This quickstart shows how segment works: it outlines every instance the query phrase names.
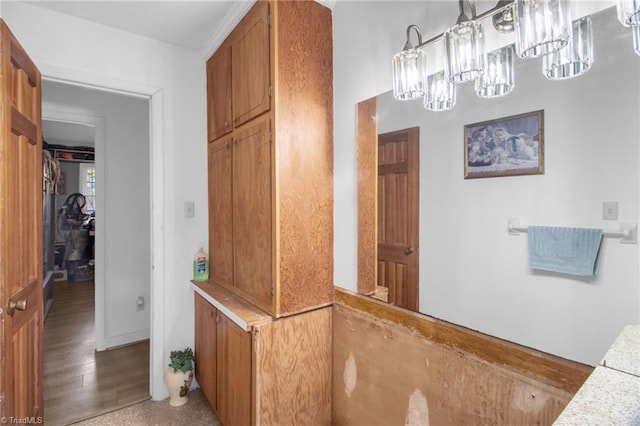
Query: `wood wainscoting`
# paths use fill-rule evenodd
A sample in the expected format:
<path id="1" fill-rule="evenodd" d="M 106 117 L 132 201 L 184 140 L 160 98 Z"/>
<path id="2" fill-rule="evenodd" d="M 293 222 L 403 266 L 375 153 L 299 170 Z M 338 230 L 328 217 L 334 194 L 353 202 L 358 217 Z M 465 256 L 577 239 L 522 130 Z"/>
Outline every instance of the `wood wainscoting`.
<path id="1" fill-rule="evenodd" d="M 336 289 L 333 313 L 333 425 L 383 424 L 442 425 L 448 424 L 495 425 L 551 425 L 592 371 L 591 367 L 544 353 L 426 316 L 395 307 L 345 290 Z"/>

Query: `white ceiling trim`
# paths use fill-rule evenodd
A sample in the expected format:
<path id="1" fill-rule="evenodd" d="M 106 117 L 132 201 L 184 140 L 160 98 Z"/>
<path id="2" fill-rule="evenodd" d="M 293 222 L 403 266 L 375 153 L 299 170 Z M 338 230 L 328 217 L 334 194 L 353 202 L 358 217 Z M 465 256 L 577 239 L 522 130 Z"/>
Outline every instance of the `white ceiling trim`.
<path id="1" fill-rule="evenodd" d="M 331 10 L 333 11 L 334 8 L 336 3 L 336 0 L 317 0 L 315 1 L 325 6 Z"/>
<path id="2" fill-rule="evenodd" d="M 222 24 L 213 34 L 200 50 L 199 53 L 200 57 L 206 61 L 211 56 L 227 37 L 254 4 L 256 0 L 244 1 L 236 2 L 222 20 Z"/>
<path id="3" fill-rule="evenodd" d="M 214 53 L 249 10 L 252 7 L 256 0 L 248 0 L 234 3 L 234 5 L 222 20 L 222 24 L 212 35 L 200 50 L 199 53 L 200 57 L 206 61 Z M 335 6 L 336 0 L 314 0 L 333 11 Z"/>

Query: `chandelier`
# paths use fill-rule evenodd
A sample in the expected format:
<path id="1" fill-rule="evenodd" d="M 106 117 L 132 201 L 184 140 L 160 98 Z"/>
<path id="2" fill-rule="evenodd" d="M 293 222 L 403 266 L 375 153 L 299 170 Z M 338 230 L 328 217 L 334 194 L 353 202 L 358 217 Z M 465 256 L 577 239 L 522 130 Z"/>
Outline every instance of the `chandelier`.
<path id="1" fill-rule="evenodd" d="M 418 25 L 410 25 L 406 31 L 406 42 L 402 51 L 393 56 L 393 93 L 396 100 L 410 100 L 423 98 L 424 108 L 433 111 L 445 111 L 454 107 L 456 102 L 456 85 L 474 81 L 476 95 L 491 99 L 509 94 L 514 88 L 514 54 L 523 59 L 542 57 L 542 72 L 550 81 L 576 77 L 585 73 L 589 70 L 593 61 L 593 36 L 590 17 L 585 17 L 572 22 L 568 0 L 501 0 L 491 9 L 477 16 L 474 0 L 459 0 L 460 14 L 455 24 L 444 32 L 423 42 Z M 636 53 L 640 56 L 640 0 L 617 0 L 617 16 L 621 24 L 631 28 L 633 35 L 633 46 Z M 486 51 L 483 21 L 490 19 L 494 28 L 501 33 L 515 33 L 515 43 L 490 52 Z M 426 75 L 427 65 L 426 47 L 436 43 L 443 43 L 444 70 L 430 75 Z M 412 31 L 418 40 L 415 46 L 411 41 Z"/>

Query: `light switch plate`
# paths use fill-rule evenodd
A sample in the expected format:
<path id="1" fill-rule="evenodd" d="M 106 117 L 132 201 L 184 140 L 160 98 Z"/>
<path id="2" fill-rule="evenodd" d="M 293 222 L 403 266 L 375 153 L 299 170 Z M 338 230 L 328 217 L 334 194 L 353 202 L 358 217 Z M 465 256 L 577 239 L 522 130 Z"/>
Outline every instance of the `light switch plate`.
<path id="1" fill-rule="evenodd" d="M 618 202 L 614 201 L 607 201 L 603 202 L 603 220 L 618 220 Z"/>
<path id="2" fill-rule="evenodd" d="M 184 214 L 185 218 L 194 218 L 195 216 L 195 211 L 194 202 L 190 201 L 188 201 L 184 203 Z"/>

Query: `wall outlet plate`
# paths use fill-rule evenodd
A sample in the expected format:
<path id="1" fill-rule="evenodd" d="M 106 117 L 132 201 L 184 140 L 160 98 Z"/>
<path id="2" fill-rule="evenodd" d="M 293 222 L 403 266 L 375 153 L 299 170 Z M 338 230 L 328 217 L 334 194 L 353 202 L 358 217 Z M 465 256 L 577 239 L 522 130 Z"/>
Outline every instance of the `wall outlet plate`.
<path id="1" fill-rule="evenodd" d="M 614 201 L 607 201 L 603 202 L 603 220 L 618 220 L 618 202 Z"/>

